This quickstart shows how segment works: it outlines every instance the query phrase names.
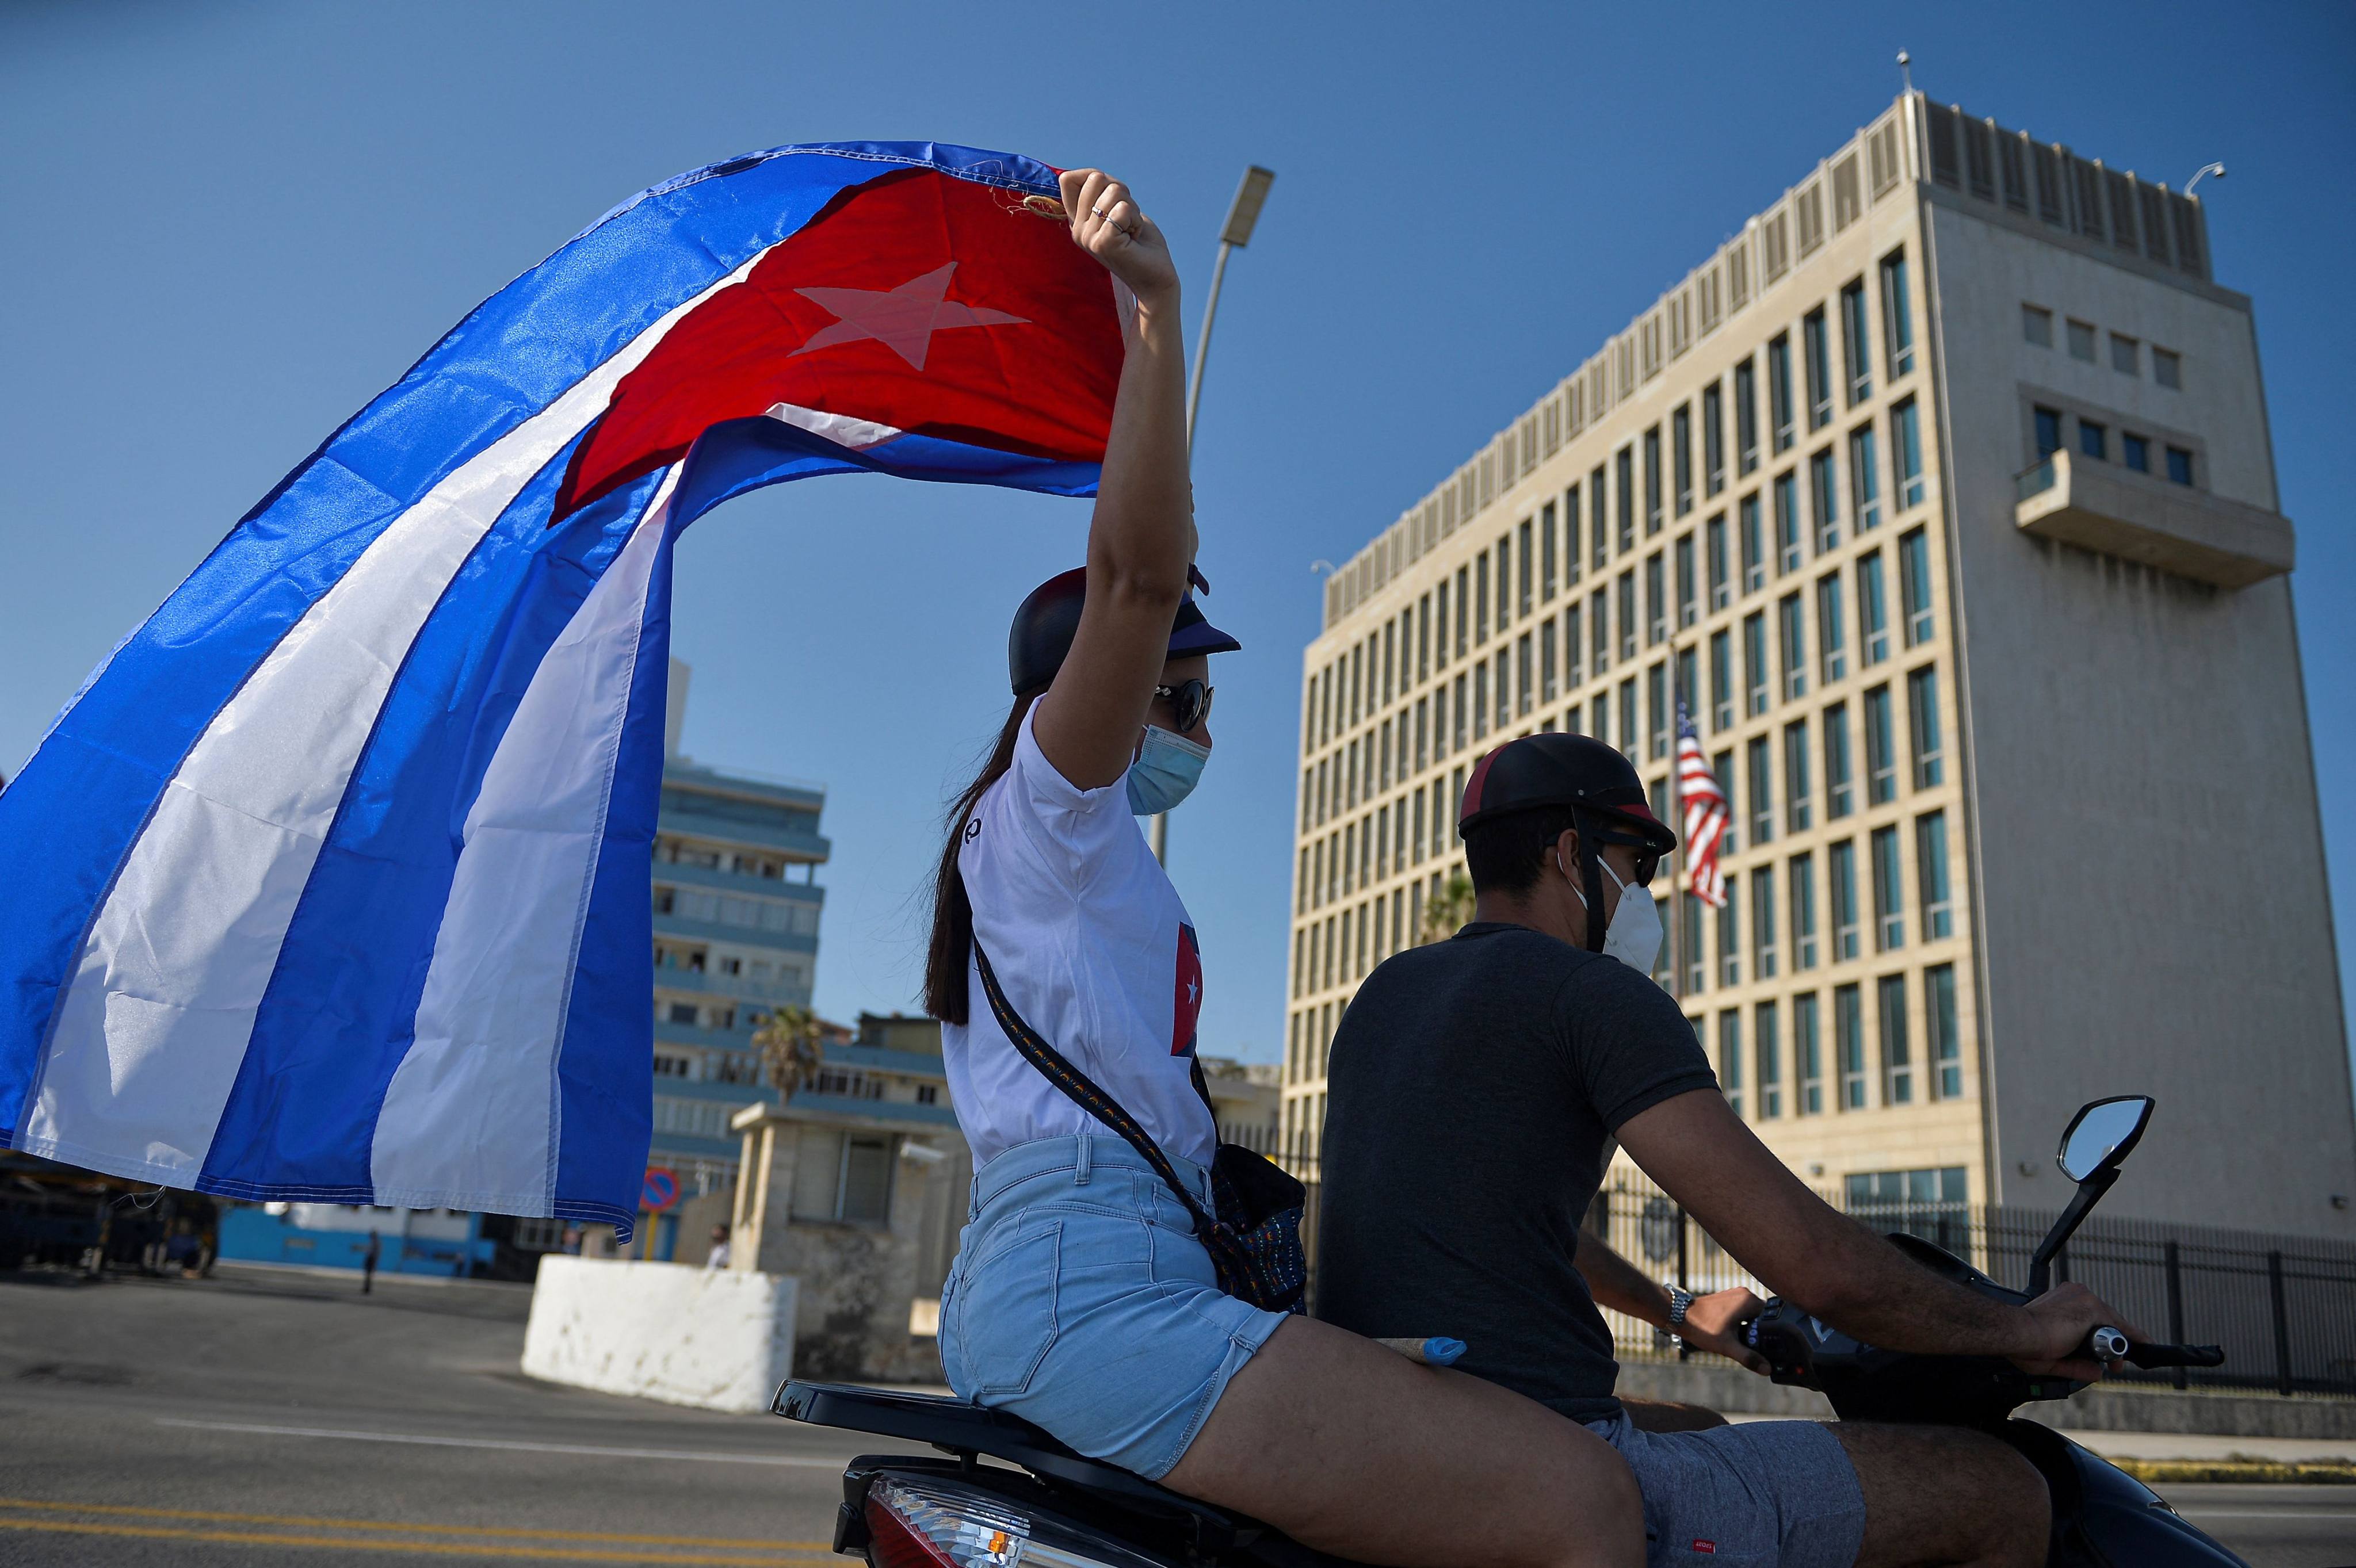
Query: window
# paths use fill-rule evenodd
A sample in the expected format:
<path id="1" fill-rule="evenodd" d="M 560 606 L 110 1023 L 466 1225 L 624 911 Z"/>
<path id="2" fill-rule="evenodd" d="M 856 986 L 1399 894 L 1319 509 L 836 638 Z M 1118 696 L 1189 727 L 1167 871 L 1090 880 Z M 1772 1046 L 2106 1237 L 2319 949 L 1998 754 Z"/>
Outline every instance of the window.
<path id="1" fill-rule="evenodd" d="M 1896 787 L 1890 688 L 1884 684 L 1866 692 L 1863 704 L 1868 776 L 1868 805 L 1878 805 L 1894 799 Z"/>
<path id="2" fill-rule="evenodd" d="M 1963 1093 L 1961 1047 L 1956 1014 L 1954 972 L 1952 965 L 1939 965 L 1925 970 L 1923 976 L 1927 1059 L 1934 1074 L 1935 1093 L 1943 1100 L 1960 1098 Z"/>
<path id="3" fill-rule="evenodd" d="M 2095 328 L 2090 324 L 2072 319 L 2066 322 L 2068 351 L 2072 357 L 2092 364 L 2096 361 L 2095 347 L 2096 337 Z"/>
<path id="4" fill-rule="evenodd" d="M 1918 819 L 1916 826 L 1918 885 L 1922 909 L 1922 932 L 1925 942 L 1948 938 L 1953 933 L 1946 830 L 1944 811 L 1933 811 Z"/>
<path id="5" fill-rule="evenodd" d="M 1770 411 L 1774 452 L 1781 453 L 1790 449 L 1794 442 L 1790 345 L 1787 335 L 1778 335 L 1767 347 Z"/>
<path id="6" fill-rule="evenodd" d="M 1853 840 L 1843 840 L 1829 847 L 1827 865 L 1828 895 L 1833 930 L 1833 959 L 1835 963 L 1855 960 L 1860 953 L 1858 912 Z"/>
<path id="7" fill-rule="evenodd" d="M 1679 406 L 1672 415 L 1672 473 L 1676 515 L 1682 517 L 1692 510 L 1694 503 L 1691 408 L 1689 404 Z"/>
<path id="8" fill-rule="evenodd" d="M 1706 562 L 1708 578 L 1710 608 L 1714 611 L 1725 608 L 1731 603 L 1731 594 L 1725 516 L 1721 513 L 1709 518 L 1704 528 Z"/>
<path id="9" fill-rule="evenodd" d="M 1647 645 L 1656 645 L 1666 638 L 1668 628 L 1664 559 L 1661 551 L 1655 550 L 1646 560 L 1644 566 L 1644 587 L 1647 633 Z"/>
<path id="10" fill-rule="evenodd" d="M 1633 676 L 1620 682 L 1618 710 L 1618 748 L 1633 761 L 1637 755 L 1637 681 Z"/>
<path id="11" fill-rule="evenodd" d="M 1623 553 L 1633 550 L 1634 539 L 1634 455 L 1633 447 L 1622 447 L 1616 455 L 1617 549 Z"/>
<path id="12" fill-rule="evenodd" d="M 1759 980 L 1772 979 L 1778 972 L 1778 957 L 1774 868 L 1766 865 L 1751 872 L 1751 884 L 1754 955 L 1754 977 Z"/>
<path id="13" fill-rule="evenodd" d="M 1733 380 L 1739 474 L 1747 475 L 1756 471 L 1759 464 L 1759 453 L 1755 375 L 1753 361 L 1747 357 L 1735 366 Z"/>
<path id="14" fill-rule="evenodd" d="M 1743 592 L 1747 594 L 1765 586 L 1766 576 L 1758 495 L 1754 493 L 1742 498 L 1739 507 L 1740 533 L 1743 574 Z"/>
<path id="15" fill-rule="evenodd" d="M 1541 593 L 1545 601 L 1551 603 L 1557 592 L 1558 539 L 1556 523 L 1556 505 L 1549 501 L 1541 507 L 1539 525 L 1541 534 L 1540 560 Z M 1525 548 L 1525 566 L 1527 561 L 1527 551 Z M 1525 613 L 1528 607 L 1526 602 Z"/>
<path id="16" fill-rule="evenodd" d="M 1573 587 L 1580 581 L 1582 559 L 1581 547 L 1580 495 L 1580 486 L 1574 483 L 1566 489 L 1563 498 L 1564 583 Z"/>
<path id="17" fill-rule="evenodd" d="M 1913 344 L 1907 263 L 1902 249 L 1885 257 L 1880 264 L 1879 276 L 1885 339 L 1885 351 L 1892 381 L 1912 372 L 1913 366 Z"/>
<path id="18" fill-rule="evenodd" d="M 1901 511 L 1922 503 L 1926 495 L 1917 407 L 1911 398 L 1891 409 L 1891 441 L 1898 478 L 1897 505 Z"/>
<path id="19" fill-rule="evenodd" d="M 2190 450 L 2169 444 L 2167 450 L 2167 472 L 2169 481 L 2190 487 L 2194 484 L 2193 455 Z"/>
<path id="20" fill-rule="evenodd" d="M 1774 821 L 1771 741 L 1766 736 L 1760 736 L 1750 741 L 1747 749 L 1747 795 L 1750 811 L 1751 839 L 1754 846 L 1766 844 L 1772 839 Z"/>
<path id="21" fill-rule="evenodd" d="M 1511 691 L 1506 649 L 1501 646 L 1495 656 L 1495 724 L 1502 731 L 1508 726 L 1512 715 L 1511 703 Z"/>
<path id="22" fill-rule="evenodd" d="M 1944 782 L 1943 746 L 1934 666 L 1926 666 L 1909 673 L 1908 683 L 1914 787 L 1920 789 L 1933 787 Z"/>
<path id="23" fill-rule="evenodd" d="M 1516 641 L 1515 689 L 1516 694 L 1515 711 L 1525 717 L 1532 711 L 1535 700 L 1533 658 L 1534 660 L 1533 635 L 1525 631 Z M 1547 629 L 1551 632 L 1551 624 Z"/>
<path id="24" fill-rule="evenodd" d="M 1740 820 L 1734 804 L 1735 778 L 1733 752 L 1730 749 L 1716 752 L 1711 760 L 1710 770 L 1713 778 L 1719 783 L 1728 798 L 1728 815 L 1719 847 L 1721 856 L 1730 856 L 1740 848 Z"/>
<path id="25" fill-rule="evenodd" d="M 1848 452 L 1852 508 L 1859 534 L 1878 527 L 1880 520 L 1877 461 L 1873 429 L 1869 422 L 1850 432 Z"/>
<path id="26" fill-rule="evenodd" d="M 2171 389 L 2181 389 L 2181 358 L 2176 352 L 2155 346 L 2152 349 L 2153 373 L 2156 383 L 2161 387 Z"/>
<path id="27" fill-rule="evenodd" d="M 1837 703 L 1826 708 L 1824 713 L 1824 751 L 1828 796 L 1828 821 L 1846 817 L 1853 813 L 1854 804 L 1849 741 L 1846 722 L 1846 703 Z"/>
<path id="28" fill-rule="evenodd" d="M 1787 472 L 1775 479 L 1773 485 L 1776 534 L 1778 544 L 1778 573 L 1783 574 L 1799 570 L 1803 562 L 1803 549 L 1796 488 L 1796 474 Z"/>
<path id="29" fill-rule="evenodd" d="M 1809 430 L 1813 431 L 1822 428 L 1832 418 L 1833 403 L 1826 320 L 1822 306 L 1805 315 L 1803 322 Z"/>
<path id="30" fill-rule="evenodd" d="M 1804 642 L 1804 612 L 1802 597 L 1797 592 L 1783 596 L 1778 604 L 1779 636 L 1783 677 L 1783 697 L 1788 700 L 1805 695 L 1807 684 Z"/>
<path id="31" fill-rule="evenodd" d="M 2109 335 L 2112 368 L 2118 373 L 2139 378 L 2141 373 L 2141 347 L 2137 339 L 2114 332 Z"/>
<path id="32" fill-rule="evenodd" d="M 2150 444 L 2148 439 L 2139 434 L 2122 432 L 2122 461 L 2125 466 L 2133 471 L 2148 474 L 2150 470 Z"/>
<path id="33" fill-rule="evenodd" d="M 793 1214 L 798 1218 L 870 1224 L 883 1224 L 888 1218 L 894 1142 L 890 1136 L 806 1129 L 798 1149 L 793 1189 Z"/>
<path id="34" fill-rule="evenodd" d="M 1675 548 L 1675 569 L 1679 626 L 1687 628 L 1695 625 L 1698 619 L 1694 535 L 1689 531 L 1677 538 Z"/>
<path id="35" fill-rule="evenodd" d="M 1590 645 L 1594 675 L 1601 676 L 1609 669 L 1611 646 L 1608 592 L 1604 588 L 1599 587 L 1594 591 L 1590 603 L 1590 618 L 1591 624 Z"/>
<path id="36" fill-rule="evenodd" d="M 1755 1053 L 1759 1115 L 1762 1119 L 1779 1116 L 1782 1113 L 1782 1072 L 1777 1007 L 1772 1001 L 1758 1004 L 1754 1015 Z"/>
<path id="37" fill-rule="evenodd" d="M 2062 416 L 2058 411 L 2042 406 L 2033 408 L 2034 437 L 2037 457 L 2040 462 L 2062 447 Z"/>
<path id="38" fill-rule="evenodd" d="M 1904 945 L 1902 879 L 1897 829 L 1893 827 L 1874 829 L 1870 843 L 1877 933 L 1877 951 L 1890 951 Z"/>
<path id="39" fill-rule="evenodd" d="M 1633 567 L 1620 574 L 1617 582 L 1617 610 L 1619 635 L 1619 657 L 1623 660 L 1633 659 L 1637 650 L 1637 630 L 1634 569 Z"/>
<path id="40" fill-rule="evenodd" d="M 1452 717 L 1451 742 L 1449 749 L 1451 754 L 1462 749 L 1468 742 L 1468 724 L 1467 676 L 1459 673 L 1453 683 L 1451 713 Z"/>
<path id="41" fill-rule="evenodd" d="M 1600 571 L 1608 564 L 1606 517 L 1607 502 L 1604 467 L 1598 465 L 1591 473 L 1589 480 L 1590 558 L 1592 568 Z"/>
<path id="42" fill-rule="evenodd" d="M 1904 536 L 1900 542 L 1901 589 L 1905 622 L 1905 643 L 1910 648 L 1929 641 L 1933 634 L 1931 574 L 1926 531 L 1919 528 Z"/>
<path id="43" fill-rule="evenodd" d="M 2080 452 L 2085 456 L 2098 460 L 2107 460 L 2108 434 L 2106 425 L 2082 418 L 2078 421 Z"/>
<path id="44" fill-rule="evenodd" d="M 1755 613 L 1745 618 L 1743 624 L 1744 660 L 1748 713 L 1754 717 L 1766 713 L 1770 704 L 1765 622 L 1764 613 Z"/>
<path id="45" fill-rule="evenodd" d="M 1729 874 L 1724 880 L 1725 902 L 1717 911 L 1717 948 L 1719 964 L 1720 984 L 1729 987 L 1740 983 L 1740 878 Z"/>
<path id="46" fill-rule="evenodd" d="M 1813 795 L 1809 776 L 1809 749 L 1806 720 L 1803 719 L 1786 726 L 1784 731 L 1784 769 L 1787 831 L 1794 833 L 1804 832 L 1812 827 Z"/>
<path id="47" fill-rule="evenodd" d="M 1853 408 L 1871 398 L 1872 390 L 1870 336 L 1865 296 L 1865 283 L 1860 277 L 1843 289 L 1841 296 L 1843 343 L 1847 386 L 1847 405 Z"/>
<path id="48" fill-rule="evenodd" d="M 1472 669 L 1472 707 L 1471 723 L 1473 739 L 1478 740 L 1486 734 L 1489 724 L 1489 665 L 1485 657 Z"/>
<path id="49" fill-rule="evenodd" d="M 1472 641 L 1477 644 L 1485 642 L 1490 633 L 1490 592 L 1491 554 L 1485 549 L 1474 558 L 1473 631 Z M 1498 603 L 1500 624 L 1504 620 L 1504 603 L 1502 571 Z"/>
<path id="50" fill-rule="evenodd" d="M 1413 771 L 1421 772 L 1427 764 L 1428 755 L 1427 746 L 1430 698 L 1419 699 L 1415 711 L 1413 752 Z"/>
<path id="51" fill-rule="evenodd" d="M 1470 618 L 1466 611 L 1470 601 L 1469 568 L 1459 567 L 1455 580 L 1455 624 L 1454 653 L 1459 659 L 1466 656 L 1470 646 Z"/>
<path id="52" fill-rule="evenodd" d="M 1877 983 L 1885 1104 L 1894 1105 L 1909 1104 L 1912 1100 L 1912 1078 L 1908 1033 L 1904 977 L 1901 976 L 1882 976 Z"/>
<path id="53" fill-rule="evenodd" d="M 1550 616 L 1540 624 L 1538 631 L 1539 699 L 1550 704 L 1558 695 L 1557 622 Z"/>
<path id="54" fill-rule="evenodd" d="M 1816 549 L 1820 554 L 1838 547 L 1839 539 L 1838 496 L 1833 450 L 1829 446 L 1811 457 L 1811 482 L 1816 535 Z"/>
<path id="55" fill-rule="evenodd" d="M 1837 1103 L 1842 1110 L 1863 1109 L 1867 1104 L 1867 1075 L 1862 1029 L 1860 987 L 1853 984 L 1837 987 L 1834 994 L 1836 1060 L 1838 1076 Z"/>
<path id="56" fill-rule="evenodd" d="M 1660 427 L 1656 424 L 1648 428 L 1644 435 L 1645 534 L 1648 538 L 1659 532 L 1663 525 L 1663 492 L 1662 442 Z"/>
<path id="57" fill-rule="evenodd" d="M 2051 348 L 2053 340 L 2052 328 L 2053 319 L 2051 312 L 2041 307 L 2024 304 L 2021 308 L 2024 340 L 2029 344 L 2040 347 Z"/>
<path id="58" fill-rule="evenodd" d="M 1818 964 L 1816 896 L 1813 854 L 1804 853 L 1792 858 L 1788 869 L 1791 936 L 1795 971 L 1814 970 Z"/>
<path id="59" fill-rule="evenodd" d="M 1724 490 L 1726 480 L 1721 384 L 1714 379 L 1701 392 L 1701 418 L 1705 494 L 1714 497 Z"/>
<path id="60" fill-rule="evenodd" d="M 1793 998 L 1794 1034 L 1794 1053 L 1798 1083 L 1795 1091 L 1795 1113 L 1801 1115 L 1821 1115 L 1824 1111 L 1818 994 L 1808 991 Z"/>
<path id="61" fill-rule="evenodd" d="M 1584 644 L 1582 638 L 1582 607 L 1574 601 L 1563 613 L 1563 636 L 1566 663 L 1565 680 L 1567 687 L 1575 688 L 1583 682 L 1582 662 Z"/>
<path id="62" fill-rule="evenodd" d="M 1647 714 L 1651 758 L 1660 760 L 1668 756 L 1670 750 L 1671 717 L 1667 686 L 1667 667 L 1665 662 L 1655 662 L 1647 672 Z"/>
<path id="63" fill-rule="evenodd" d="M 1731 669 L 1731 635 L 1727 630 L 1712 634 L 1709 648 L 1710 672 L 1711 723 L 1714 731 L 1721 732 L 1731 729 L 1735 721 L 1735 713 Z"/>
<path id="64" fill-rule="evenodd" d="M 1734 1113 L 1740 1117 L 1743 1109 L 1743 1075 L 1741 1019 L 1739 1010 L 1730 1009 L 1719 1014 L 1719 1061 L 1720 1084 Z"/>
<path id="65" fill-rule="evenodd" d="M 1686 994 L 1697 993 L 1706 987 L 1708 965 L 1704 944 L 1704 901 L 1695 897 L 1687 897 L 1677 901 L 1682 912 L 1682 947 L 1686 970 L 1682 984 Z"/>

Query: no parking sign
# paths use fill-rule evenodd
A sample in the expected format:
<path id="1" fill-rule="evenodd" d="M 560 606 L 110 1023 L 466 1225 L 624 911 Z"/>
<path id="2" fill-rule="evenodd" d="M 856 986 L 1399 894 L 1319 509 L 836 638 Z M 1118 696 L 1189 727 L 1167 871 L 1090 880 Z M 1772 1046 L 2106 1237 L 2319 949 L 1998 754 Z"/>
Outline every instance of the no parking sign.
<path id="1" fill-rule="evenodd" d="M 675 1172 L 664 1168 L 648 1168 L 644 1174 L 641 1196 L 641 1210 L 655 1213 L 664 1212 L 676 1204 L 680 1197 L 680 1182 Z"/>

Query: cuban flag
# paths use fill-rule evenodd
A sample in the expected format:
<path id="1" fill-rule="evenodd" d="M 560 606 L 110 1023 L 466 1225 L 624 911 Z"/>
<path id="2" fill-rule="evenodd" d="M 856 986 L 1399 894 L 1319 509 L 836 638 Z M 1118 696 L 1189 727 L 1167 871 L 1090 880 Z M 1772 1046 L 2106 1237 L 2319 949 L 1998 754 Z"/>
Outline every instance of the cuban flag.
<path id="1" fill-rule="evenodd" d="M 1054 169 L 1020 157 L 917 143 L 785 146 L 685 174 L 625 203 L 488 300 L 277 485 L 85 683 L 0 803 L 0 1145 L 123 1177 L 242 1198 L 451 1208 L 611 1221 L 628 1233 L 648 1147 L 651 1085 L 650 853 L 661 775 L 671 552 L 680 529 L 731 495 L 787 479 L 861 470 L 1085 496 L 1095 492 L 1124 350 L 1115 284 L 1066 235 Z"/>

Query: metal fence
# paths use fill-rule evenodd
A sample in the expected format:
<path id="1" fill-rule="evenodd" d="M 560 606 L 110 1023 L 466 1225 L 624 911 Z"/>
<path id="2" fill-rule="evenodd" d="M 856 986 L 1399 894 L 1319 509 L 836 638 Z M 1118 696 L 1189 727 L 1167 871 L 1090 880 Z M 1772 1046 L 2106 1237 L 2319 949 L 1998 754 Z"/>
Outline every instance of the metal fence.
<path id="1" fill-rule="evenodd" d="M 2219 1344 L 2227 1355 L 2220 1369 L 2124 1370 L 2120 1381 L 2188 1387 L 2356 1395 L 2356 1245 L 2329 1240 L 2105 1217 L 2097 1211 L 2054 1261 L 2054 1281 L 2082 1281 L 2146 1334 L 2173 1341 Z M 1654 1276 L 1701 1294 L 1738 1286 L 1769 1292 L 1659 1189 L 1622 1169 L 1613 1170 L 1587 1216 L 1587 1228 Z M 1844 1204 L 1837 1193 L 1824 1192 L 1826 1200 L 1879 1232 L 1903 1232 L 1933 1242 L 2011 1287 L 2026 1286 L 2030 1255 L 2057 1217 L 2056 1211 L 1946 1203 Z M 1229 1127 L 1221 1136 L 1264 1152 L 1301 1179 L 1309 1190 L 1303 1230 L 1310 1254 L 1313 1301 L 1316 1228 L 1323 1196 L 1314 1146 L 1286 1147 L 1262 1130 Z M 1622 1360 L 1670 1359 L 1678 1352 L 1671 1340 L 1642 1321 L 1606 1312 Z"/>

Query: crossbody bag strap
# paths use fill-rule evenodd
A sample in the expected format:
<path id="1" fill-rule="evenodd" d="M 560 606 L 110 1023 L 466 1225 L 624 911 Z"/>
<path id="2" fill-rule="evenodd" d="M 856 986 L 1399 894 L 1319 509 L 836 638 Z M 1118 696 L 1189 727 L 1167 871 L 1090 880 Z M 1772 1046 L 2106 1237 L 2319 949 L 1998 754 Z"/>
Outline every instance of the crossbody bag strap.
<path id="1" fill-rule="evenodd" d="M 977 966 L 991 1009 L 1001 1029 L 1020 1054 L 1065 1094 L 1128 1143 L 1170 1187 L 1192 1216 L 1200 1234 L 1209 1235 L 1215 1222 L 1183 1182 L 1162 1151 L 1117 1101 L 1064 1057 L 1026 1022 L 1007 998 L 978 939 L 972 944 Z"/>

